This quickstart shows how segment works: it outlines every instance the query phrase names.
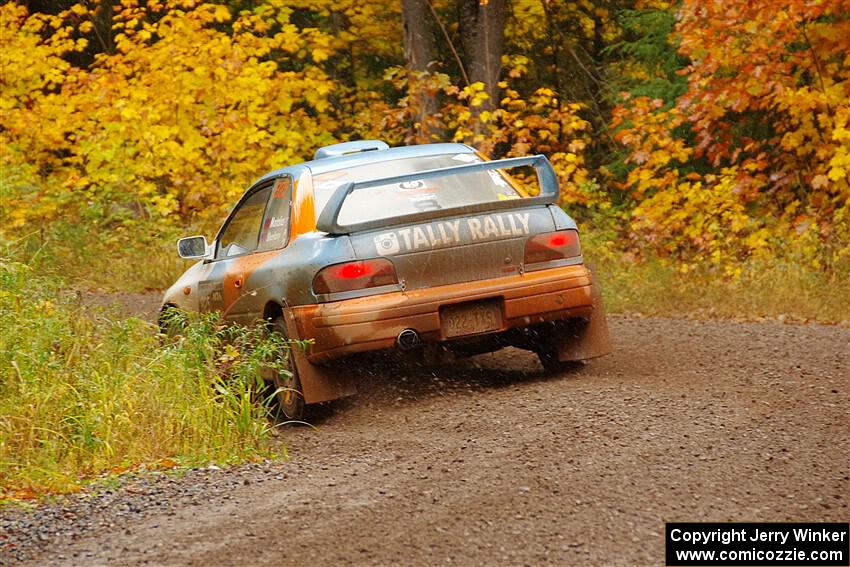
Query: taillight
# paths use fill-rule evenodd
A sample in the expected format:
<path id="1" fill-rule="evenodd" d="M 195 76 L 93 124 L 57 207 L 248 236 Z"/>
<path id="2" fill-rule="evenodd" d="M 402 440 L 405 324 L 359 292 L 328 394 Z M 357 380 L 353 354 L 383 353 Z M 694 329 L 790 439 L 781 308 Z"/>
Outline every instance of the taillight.
<path id="1" fill-rule="evenodd" d="M 332 265 L 322 269 L 316 275 L 313 281 L 313 289 L 316 294 L 329 294 L 363 289 L 380 286 L 397 284 L 398 281 L 394 266 L 389 259 L 369 259 L 371 260 L 355 261 Z"/>
<path id="2" fill-rule="evenodd" d="M 538 234 L 528 239 L 525 249 L 525 264 L 532 264 L 576 257 L 581 255 L 581 247 L 577 230 L 563 230 L 561 231 Z"/>

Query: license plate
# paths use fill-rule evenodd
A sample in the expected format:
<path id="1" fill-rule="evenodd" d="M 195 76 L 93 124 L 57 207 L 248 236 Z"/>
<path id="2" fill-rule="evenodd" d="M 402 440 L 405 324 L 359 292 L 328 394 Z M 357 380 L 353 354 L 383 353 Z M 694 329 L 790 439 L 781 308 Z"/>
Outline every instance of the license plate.
<path id="1" fill-rule="evenodd" d="M 489 300 L 485 301 L 448 306 L 441 310 L 441 321 L 442 333 L 445 338 L 450 338 L 501 330 L 502 326 L 502 309 L 501 300 Z"/>

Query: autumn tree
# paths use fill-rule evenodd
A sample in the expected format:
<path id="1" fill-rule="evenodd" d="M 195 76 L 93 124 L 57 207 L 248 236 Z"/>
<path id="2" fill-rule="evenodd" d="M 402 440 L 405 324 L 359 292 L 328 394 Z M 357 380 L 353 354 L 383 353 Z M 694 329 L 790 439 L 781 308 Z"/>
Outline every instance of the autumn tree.
<path id="1" fill-rule="evenodd" d="M 87 40 L 74 37 L 92 31 L 91 24 L 73 24 L 89 9 L 80 3 L 58 16 L 29 15 L 23 7 L 12 3 L 0 7 L 3 29 L 3 102 L 0 106 L 0 143 L 4 148 L 2 165 L 13 181 L 3 186 L 2 212 L 16 227 L 30 221 L 89 215 L 119 219 L 134 209 L 159 219 L 187 219 L 198 213 L 217 219 L 241 193 L 248 182 L 264 172 L 309 157 L 317 147 L 333 141 L 334 122 L 327 115 L 333 84 L 319 65 L 332 53 L 331 38 L 315 29 L 300 29 L 288 21 L 288 10 L 271 2 L 233 17 L 227 5 L 177 1 L 166 3 L 150 2 L 144 7 L 124 4 L 115 12 L 116 53 L 100 53 L 88 69 L 72 67 L 64 58 L 66 54 L 86 48 Z M 283 70 L 287 62 L 297 59 L 300 70 Z"/>
<path id="2" fill-rule="evenodd" d="M 615 112 L 613 124 L 619 131 L 616 137 L 630 151 L 627 161 L 632 166 L 623 185 L 637 202 L 632 215 L 632 237 L 653 249 L 728 266 L 734 273 L 736 260 L 752 255 L 771 254 L 783 243 L 798 241 L 806 252 L 802 262 L 831 263 L 850 256 L 848 221 L 850 217 L 850 128 L 850 61 L 850 3 L 844 0 L 808 3 L 791 0 L 776 2 L 731 1 L 718 4 L 686 0 L 681 7 L 676 31 L 680 52 L 689 62 L 684 70 L 687 88 L 671 105 L 645 96 L 631 97 Z"/>

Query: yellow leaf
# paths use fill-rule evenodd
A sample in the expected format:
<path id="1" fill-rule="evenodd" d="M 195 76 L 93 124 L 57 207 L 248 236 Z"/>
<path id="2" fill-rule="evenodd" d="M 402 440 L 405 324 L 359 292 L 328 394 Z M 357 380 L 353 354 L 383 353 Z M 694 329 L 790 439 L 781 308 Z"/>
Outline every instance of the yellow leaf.
<path id="1" fill-rule="evenodd" d="M 215 21 L 220 22 L 225 22 L 231 20 L 231 15 L 229 10 L 227 6 L 223 5 L 216 5 L 214 13 L 214 17 Z"/>

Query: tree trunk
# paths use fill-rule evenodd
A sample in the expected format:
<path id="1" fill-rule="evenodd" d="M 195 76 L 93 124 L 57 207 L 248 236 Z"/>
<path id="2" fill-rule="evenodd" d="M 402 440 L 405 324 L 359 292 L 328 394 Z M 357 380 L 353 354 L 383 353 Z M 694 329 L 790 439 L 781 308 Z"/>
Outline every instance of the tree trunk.
<path id="1" fill-rule="evenodd" d="M 507 0 L 458 0 L 458 16 L 461 40 L 464 56 L 464 64 L 471 82 L 482 82 L 489 97 L 483 107 L 491 109 L 498 105 L 499 91 L 498 85 L 501 69 L 501 57 L 504 45 L 504 30 L 507 13 Z"/>
<path id="2" fill-rule="evenodd" d="M 428 0 L 401 0 L 404 31 L 404 51 L 408 70 L 417 73 L 431 71 L 430 66 L 436 59 L 436 50 L 434 38 L 430 24 L 431 18 Z M 412 80 L 410 84 L 410 94 L 412 101 L 416 106 L 416 125 L 413 137 L 415 141 L 422 142 L 429 141 L 431 134 L 435 133 L 434 128 L 429 125 L 438 109 L 437 93 L 430 92 L 418 85 L 416 80 Z"/>
<path id="3" fill-rule="evenodd" d="M 410 70 L 417 71 L 428 71 L 428 66 L 435 58 L 435 43 L 431 28 L 428 23 L 431 20 L 427 0 L 402 0 L 402 11 L 404 30 L 404 48 L 407 65 Z"/>

